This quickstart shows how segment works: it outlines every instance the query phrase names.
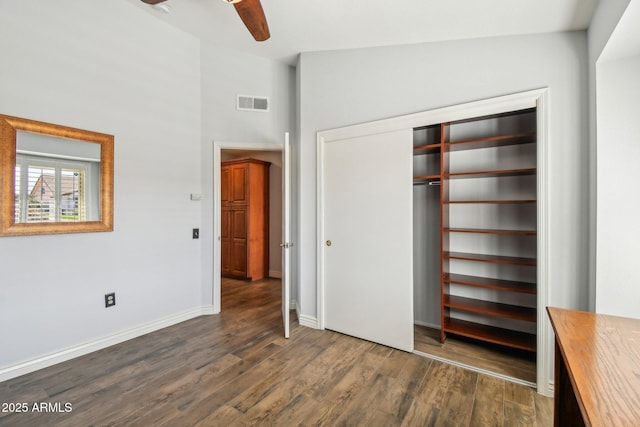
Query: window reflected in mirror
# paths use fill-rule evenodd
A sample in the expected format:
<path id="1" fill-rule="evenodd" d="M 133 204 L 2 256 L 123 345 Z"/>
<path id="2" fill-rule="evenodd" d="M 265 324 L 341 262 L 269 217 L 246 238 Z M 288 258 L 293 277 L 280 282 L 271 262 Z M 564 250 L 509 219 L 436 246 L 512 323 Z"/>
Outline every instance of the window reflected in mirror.
<path id="1" fill-rule="evenodd" d="M 19 131 L 16 140 L 15 193 L 15 223 L 34 222 L 79 222 L 99 220 L 99 198 L 95 197 L 99 192 L 100 146 L 74 140 L 56 139 L 42 135 Z"/>
<path id="2" fill-rule="evenodd" d="M 2 194 L 2 206 L 0 210 L 0 235 L 17 235 L 112 231 L 113 177 L 113 136 L 56 125 L 0 115 L 0 161 L 2 168 L 0 179 Z"/>

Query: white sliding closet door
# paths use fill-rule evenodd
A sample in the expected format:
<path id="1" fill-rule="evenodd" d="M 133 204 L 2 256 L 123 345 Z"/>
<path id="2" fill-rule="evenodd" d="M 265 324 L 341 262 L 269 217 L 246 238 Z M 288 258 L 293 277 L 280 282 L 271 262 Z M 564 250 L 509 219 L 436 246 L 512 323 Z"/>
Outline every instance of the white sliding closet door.
<path id="1" fill-rule="evenodd" d="M 324 324 L 326 328 L 407 351 L 413 351 L 412 216 L 412 129 L 323 142 L 322 196 L 321 257 L 323 266 L 321 287 L 324 293 Z"/>

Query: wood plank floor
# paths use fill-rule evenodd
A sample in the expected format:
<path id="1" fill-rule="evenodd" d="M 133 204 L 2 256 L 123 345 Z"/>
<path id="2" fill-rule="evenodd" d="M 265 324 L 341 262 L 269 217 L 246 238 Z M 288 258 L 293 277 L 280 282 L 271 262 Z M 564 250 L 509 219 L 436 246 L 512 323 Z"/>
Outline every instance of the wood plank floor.
<path id="1" fill-rule="evenodd" d="M 280 281 L 266 280 L 253 283 L 225 280 L 223 286 L 222 314 L 197 318 L 55 366 L 0 383 L 0 403 L 28 403 L 28 413 L 0 413 L 0 426 L 262 426 L 333 425 L 356 426 L 550 426 L 552 422 L 552 400 L 539 395 L 529 388 L 333 332 L 310 329 L 292 322 L 290 340 L 283 339 L 280 312 Z M 33 403 L 45 403 L 58 412 L 32 412 Z M 71 405 L 71 412 L 64 412 L 66 403 Z"/>
<path id="2" fill-rule="evenodd" d="M 414 325 L 414 346 L 415 350 L 431 355 L 478 368 L 531 383 L 536 384 L 536 357 L 534 353 L 524 351 L 487 343 L 481 343 L 450 334 L 444 344 L 440 343 L 440 331 L 422 326 Z"/>

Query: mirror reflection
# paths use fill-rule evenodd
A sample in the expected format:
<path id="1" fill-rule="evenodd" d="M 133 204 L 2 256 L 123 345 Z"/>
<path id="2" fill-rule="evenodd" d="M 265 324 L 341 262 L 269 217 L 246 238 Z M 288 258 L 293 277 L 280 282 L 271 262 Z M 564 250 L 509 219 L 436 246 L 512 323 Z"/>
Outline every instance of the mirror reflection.
<path id="1" fill-rule="evenodd" d="M 111 135 L 0 114 L 0 236 L 11 236 L 113 231 L 113 163 L 114 137 Z"/>
<path id="2" fill-rule="evenodd" d="M 28 132 L 18 131 L 16 137 L 15 194 L 15 223 L 34 222 L 68 222 L 97 221 L 99 217 L 99 191 L 100 145 Z"/>

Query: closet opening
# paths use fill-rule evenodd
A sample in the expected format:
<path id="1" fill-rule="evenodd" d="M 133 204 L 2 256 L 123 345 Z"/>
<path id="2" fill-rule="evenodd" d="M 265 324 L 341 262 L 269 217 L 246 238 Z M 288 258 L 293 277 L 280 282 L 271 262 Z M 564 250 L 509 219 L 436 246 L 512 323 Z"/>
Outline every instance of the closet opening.
<path id="1" fill-rule="evenodd" d="M 532 386 L 536 385 L 537 281 L 537 120 L 536 107 L 520 110 L 413 128 L 413 205 L 414 347 L 416 352 L 517 381 Z"/>

